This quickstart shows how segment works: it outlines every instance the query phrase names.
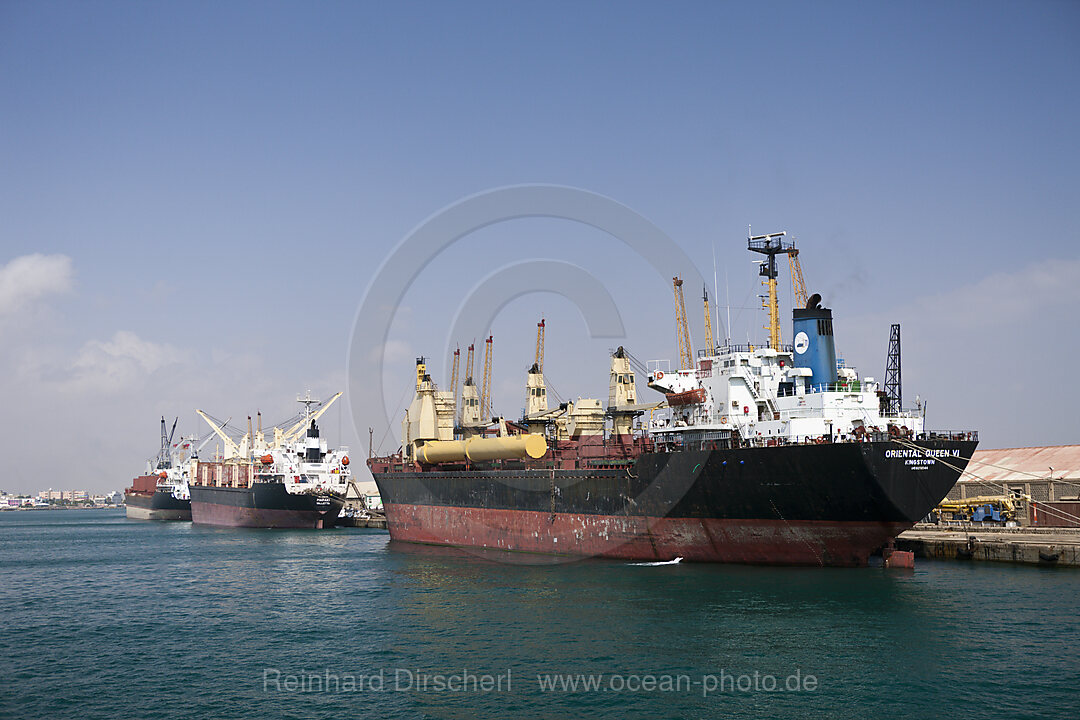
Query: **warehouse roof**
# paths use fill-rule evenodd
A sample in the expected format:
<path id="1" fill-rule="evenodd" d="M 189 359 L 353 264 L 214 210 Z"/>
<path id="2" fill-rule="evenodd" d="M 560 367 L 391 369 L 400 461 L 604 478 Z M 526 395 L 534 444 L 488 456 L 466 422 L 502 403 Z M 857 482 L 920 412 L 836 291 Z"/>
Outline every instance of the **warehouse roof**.
<path id="1" fill-rule="evenodd" d="M 1061 480 L 1080 481 L 1080 445 L 1064 445 L 1066 446 L 1031 447 L 977 450 L 961 478 L 960 482 L 983 480 L 996 483 L 1015 483 L 1050 479 Z"/>

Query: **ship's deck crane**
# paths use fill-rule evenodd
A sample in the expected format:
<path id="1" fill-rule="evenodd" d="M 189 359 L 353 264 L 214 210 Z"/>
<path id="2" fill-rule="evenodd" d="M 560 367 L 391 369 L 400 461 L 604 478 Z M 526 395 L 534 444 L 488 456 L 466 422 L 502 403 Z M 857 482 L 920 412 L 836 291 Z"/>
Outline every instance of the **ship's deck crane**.
<path id="1" fill-rule="evenodd" d="M 801 266 L 799 259 L 799 251 L 793 248 L 788 255 L 793 289 L 795 307 L 800 308 L 804 308 L 807 306 L 808 298 Z"/>
<path id="2" fill-rule="evenodd" d="M 451 378 L 451 385 L 454 397 L 454 403 L 455 423 L 458 416 L 459 399 L 458 384 L 460 357 L 460 347 L 457 347 L 453 354 Z"/>
<path id="3" fill-rule="evenodd" d="M 490 335 L 485 341 L 485 354 L 481 395 L 480 401 L 481 413 L 481 419 L 486 422 L 491 416 L 491 373 L 493 340 L 493 336 Z"/>
<path id="4" fill-rule="evenodd" d="M 704 320 L 705 318 L 705 350 L 710 355 L 716 352 L 716 347 L 714 343 L 712 323 L 707 287 L 703 285 Z"/>
<path id="5" fill-rule="evenodd" d="M 237 443 L 203 411 L 196 409 L 195 412 L 206 421 L 213 431 L 222 441 L 225 455 L 223 456 L 228 458 L 235 457 L 239 455 Z"/>
<path id="6" fill-rule="evenodd" d="M 161 417 L 161 444 L 157 461 L 157 469 L 163 469 L 171 467 L 171 449 L 172 441 L 178 421 L 178 416 L 174 421 L 171 431 L 167 431 L 167 425 L 164 416 Z"/>
<path id="7" fill-rule="evenodd" d="M 461 388 L 461 400 L 459 408 L 459 414 L 455 422 L 459 428 L 470 432 L 482 424 L 480 408 L 480 396 L 474 378 L 475 344 L 470 344 L 467 349 L 467 357 L 464 381 Z"/>
<path id="8" fill-rule="evenodd" d="M 676 324 L 676 329 L 679 347 L 680 361 L 680 369 L 687 370 L 693 367 L 692 349 L 688 326 L 682 287 L 683 281 L 677 275 L 673 280 L 673 284 L 675 300 Z"/>
<path id="9" fill-rule="evenodd" d="M 537 332 L 536 349 L 534 363 L 538 372 L 543 373 L 544 355 L 545 333 L 545 320 L 543 317 L 537 325 Z"/>
<path id="10" fill-rule="evenodd" d="M 313 413 L 311 407 L 319 402 L 310 398 L 298 398 L 299 402 L 303 403 L 307 406 L 302 418 L 286 430 L 274 426 L 274 440 L 272 444 L 259 443 L 259 451 L 280 448 L 293 441 L 307 430 L 311 423 L 319 418 L 343 395 L 339 392 L 323 403 L 321 408 Z M 250 419 L 248 425 L 248 433 L 244 435 L 238 444 L 223 429 L 227 422 L 220 426 L 203 411 L 196 409 L 196 413 L 206 421 L 213 431 L 223 442 L 224 458 L 247 458 L 253 447 Z M 260 414 L 260 436 L 261 434 L 261 412 Z M 202 449 L 202 444 L 196 451 Z"/>
<path id="11" fill-rule="evenodd" d="M 545 346 L 545 337 L 546 321 L 543 317 L 537 325 L 537 331 L 536 346 L 533 366 L 529 369 L 526 379 L 526 394 L 524 416 L 528 418 L 547 411 L 548 409 L 543 369 Z"/>
<path id="12" fill-rule="evenodd" d="M 298 402 L 304 403 L 306 407 L 303 418 L 288 429 L 282 432 L 275 428 L 274 447 L 279 447 L 293 441 L 307 430 L 311 422 L 318 420 L 344 393 L 338 392 L 326 401 L 318 411 L 311 413 L 310 406 L 317 403 L 308 396 L 307 398 L 297 398 Z"/>

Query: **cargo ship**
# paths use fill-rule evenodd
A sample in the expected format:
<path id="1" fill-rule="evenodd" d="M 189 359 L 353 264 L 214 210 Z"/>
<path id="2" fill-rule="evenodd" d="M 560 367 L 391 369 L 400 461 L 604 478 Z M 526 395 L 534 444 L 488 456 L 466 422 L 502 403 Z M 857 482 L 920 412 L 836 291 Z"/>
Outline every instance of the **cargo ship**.
<path id="1" fill-rule="evenodd" d="M 171 431 L 167 431 L 166 420 L 161 418 L 161 445 L 156 460 L 148 462 L 146 474 L 134 478 L 131 487 L 126 488 L 124 493 L 126 516 L 133 519 L 177 521 L 191 521 L 191 507 L 188 486 L 188 462 L 185 456 L 190 455 L 191 442 L 182 440 L 174 446 L 172 442 L 178 421 L 174 421 Z"/>
<path id="2" fill-rule="evenodd" d="M 200 410 L 196 410 L 224 443 L 224 452 L 212 460 L 193 462 L 191 488 L 191 517 L 195 524 L 234 527 L 265 528 L 305 528 L 320 529 L 333 527 L 342 509 L 346 492 L 352 476 L 346 447 L 330 449 L 321 437 L 317 420 L 342 394 L 338 393 L 322 404 L 309 397 L 297 399 L 305 408 L 297 422 L 287 429 L 274 426 L 272 438 L 268 440 L 261 426 L 260 414 L 258 431 L 252 432 L 248 417 L 248 432 L 237 442 L 212 418 Z"/>
<path id="3" fill-rule="evenodd" d="M 680 369 L 643 365 L 621 346 L 611 354 L 607 408 L 597 399 L 579 399 L 548 410 L 542 370 L 542 320 L 538 332 L 537 360 L 527 376 L 526 409 L 520 422 L 481 418 L 488 401 L 466 376 L 459 419 L 455 392 L 438 389 L 427 372 L 424 358 L 417 358 L 415 396 L 403 419 L 401 451 L 368 460 L 382 498 L 391 538 L 397 541 L 564 556 L 613 558 L 636 561 L 687 561 L 791 565 L 863 566 L 872 554 L 929 513 L 955 483 L 978 443 L 977 432 L 928 432 L 922 411 L 901 409 L 898 325 L 884 385 L 837 362 L 831 310 L 821 306 L 820 295 L 806 296 L 793 244 L 780 233 L 748 238 L 748 249 L 765 255 L 760 274 L 768 279 L 769 340 L 761 346 L 712 343 L 710 326 L 705 347 L 692 358 L 679 277 L 674 279 L 680 346 Z M 781 345 L 776 292 L 776 255 L 790 256 L 800 306 L 792 311 L 793 345 Z M 642 403 L 636 395 L 639 372 L 659 397 Z"/>

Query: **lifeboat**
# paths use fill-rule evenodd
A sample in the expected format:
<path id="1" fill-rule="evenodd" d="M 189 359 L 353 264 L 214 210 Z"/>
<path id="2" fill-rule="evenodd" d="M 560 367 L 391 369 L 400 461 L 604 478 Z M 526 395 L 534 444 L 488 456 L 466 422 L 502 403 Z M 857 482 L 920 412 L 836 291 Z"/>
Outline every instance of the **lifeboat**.
<path id="1" fill-rule="evenodd" d="M 693 390 L 676 393 L 666 393 L 667 404 L 672 407 L 693 404 L 700 404 L 705 402 L 706 398 L 706 391 L 702 388 L 698 388 Z"/>

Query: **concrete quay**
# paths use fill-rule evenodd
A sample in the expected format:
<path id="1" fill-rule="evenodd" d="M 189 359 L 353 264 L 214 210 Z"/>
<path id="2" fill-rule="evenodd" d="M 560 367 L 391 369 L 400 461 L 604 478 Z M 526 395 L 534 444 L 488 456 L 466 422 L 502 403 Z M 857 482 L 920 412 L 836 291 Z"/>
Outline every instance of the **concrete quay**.
<path id="1" fill-rule="evenodd" d="M 989 528 L 955 527 L 944 528 L 934 525 L 920 524 L 899 535 L 895 543 L 896 549 L 911 552 L 918 558 L 1004 562 L 1050 566 L 1080 567 L 1080 530 L 1060 528 L 1001 527 Z"/>

